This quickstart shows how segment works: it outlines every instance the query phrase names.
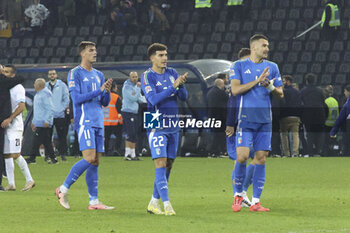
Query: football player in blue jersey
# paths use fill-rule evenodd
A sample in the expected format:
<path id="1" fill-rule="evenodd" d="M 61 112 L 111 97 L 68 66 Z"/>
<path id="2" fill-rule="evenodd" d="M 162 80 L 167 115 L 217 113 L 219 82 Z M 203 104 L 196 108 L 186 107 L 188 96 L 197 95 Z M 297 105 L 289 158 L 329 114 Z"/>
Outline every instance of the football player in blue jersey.
<path id="1" fill-rule="evenodd" d="M 231 90 L 233 94 L 238 96 L 239 105 L 238 110 L 238 122 L 236 136 L 236 143 L 237 161 L 235 165 L 235 199 L 232 207 L 233 211 L 238 212 L 241 210 L 241 204 L 243 200 L 242 193 L 243 182 L 246 174 L 246 162 L 249 156 L 250 146 L 252 143 L 255 153 L 255 167 L 253 175 L 253 191 L 252 204 L 248 211 L 255 211 L 264 212 L 270 209 L 260 206 L 260 198 L 265 182 L 265 164 L 268 153 L 271 149 L 271 141 L 272 121 L 270 93 L 283 98 L 282 80 L 277 64 L 267 60 L 269 49 L 269 43 L 267 37 L 258 33 L 250 38 L 250 47 L 251 53 L 248 59 L 236 61 L 232 66 L 230 70 L 230 74 Z"/>
<path id="2" fill-rule="evenodd" d="M 100 209 L 107 210 L 115 208 L 102 204 L 98 199 L 98 171 L 99 159 L 104 151 L 104 133 L 102 105 L 107 106 L 110 101 L 110 91 L 112 79 L 105 80 L 103 73 L 93 68 L 92 64 L 96 62 L 97 52 L 95 43 L 87 41 L 82 41 L 78 47 L 78 51 L 81 57 L 81 64 L 69 71 L 67 80 L 73 104 L 74 122 L 74 127 L 78 135 L 79 146 L 84 158 L 74 164 L 69 173 L 66 179 L 62 185 L 56 189 L 56 195 L 58 198 L 60 205 L 66 209 L 70 209 L 68 201 L 68 191 L 72 184 L 86 171 L 86 182 L 88 187 L 89 199 L 89 204 L 88 209 Z"/>
<path id="3" fill-rule="evenodd" d="M 157 112 L 152 114 L 154 119 L 160 116 L 173 116 L 170 120 L 174 122 L 178 120 L 177 117 L 178 111 L 177 98 L 184 102 L 188 96 L 185 84 L 188 73 L 179 76 L 175 69 L 167 67 L 167 48 L 164 44 L 154 43 L 148 47 L 148 55 L 152 63 L 152 67 L 147 70 L 142 74 L 141 83 L 141 87 L 145 95 L 148 105 L 148 112 Z M 177 153 L 179 138 L 179 127 L 164 127 L 162 126 L 158 128 L 148 129 L 148 138 L 152 156 L 155 164 L 155 177 L 153 194 L 147 209 L 148 213 L 156 214 L 175 215 L 175 212 L 169 200 L 168 189 L 168 182 L 171 169 Z M 164 205 L 164 212 L 161 210 L 160 201 L 160 197 Z"/>
<path id="4" fill-rule="evenodd" d="M 238 109 L 237 97 L 231 93 L 227 105 L 226 129 L 226 139 L 227 151 L 230 159 L 234 161 L 234 168 L 236 161 L 237 157 L 235 139 L 235 135 L 236 137 L 235 131 L 237 127 L 237 107 Z M 250 151 L 249 156 L 252 160 L 248 167 L 247 166 L 246 175 L 243 184 L 243 188 L 242 195 L 243 199 L 242 203 L 242 207 L 250 207 L 251 203 L 247 195 L 247 191 L 252 182 L 252 178 L 255 166 L 254 153 L 254 148 L 250 144 Z M 242 48 L 238 53 L 238 59 L 243 60 L 249 58 L 250 54 L 250 48 Z M 234 170 L 234 169 L 232 171 L 232 180 L 233 194 L 235 194 Z"/>

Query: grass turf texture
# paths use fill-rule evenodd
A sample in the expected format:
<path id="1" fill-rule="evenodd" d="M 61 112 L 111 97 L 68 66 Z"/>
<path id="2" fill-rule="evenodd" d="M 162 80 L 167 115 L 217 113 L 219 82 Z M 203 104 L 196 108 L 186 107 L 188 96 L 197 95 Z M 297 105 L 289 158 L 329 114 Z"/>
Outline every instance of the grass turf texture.
<path id="1" fill-rule="evenodd" d="M 149 157 L 139 162 L 128 162 L 119 157 L 106 157 L 102 159 L 99 171 L 99 199 L 106 204 L 115 206 L 116 210 L 106 211 L 88 210 L 88 196 L 84 175 L 71 188 L 69 195 L 71 210 L 65 210 L 59 205 L 53 190 L 63 182 L 71 166 L 78 160 L 68 157 L 69 162 L 56 165 L 45 164 L 40 157 L 35 165 L 29 165 L 37 186 L 29 192 L 20 192 L 25 182 L 19 168 L 16 164 L 15 171 L 17 191 L 0 193 L 0 232 L 19 232 L 32 233 L 44 232 L 163 232 L 326 232 L 350 232 L 350 190 L 349 186 L 350 168 L 349 170 L 350 158 L 312 158 L 268 159 L 266 183 L 262 198 L 262 205 L 271 209 L 270 213 L 250 213 L 246 207 L 239 213 L 234 213 L 231 208 L 232 202 L 231 174 L 233 163 L 228 159 L 190 158 L 177 158 L 172 171 L 169 188 L 171 202 L 177 214 L 176 216 L 155 216 L 145 212 L 153 191 L 154 166 L 152 161 Z M 250 197 L 252 188 L 248 190 Z"/>

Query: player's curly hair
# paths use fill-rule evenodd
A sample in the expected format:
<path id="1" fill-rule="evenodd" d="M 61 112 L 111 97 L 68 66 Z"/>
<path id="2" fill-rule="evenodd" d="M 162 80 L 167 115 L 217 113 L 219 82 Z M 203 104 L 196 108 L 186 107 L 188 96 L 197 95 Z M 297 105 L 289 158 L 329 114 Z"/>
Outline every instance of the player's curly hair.
<path id="1" fill-rule="evenodd" d="M 147 50 L 148 57 L 150 57 L 156 53 L 156 51 L 166 51 L 168 49 L 166 45 L 159 43 L 154 43 L 150 45 Z"/>

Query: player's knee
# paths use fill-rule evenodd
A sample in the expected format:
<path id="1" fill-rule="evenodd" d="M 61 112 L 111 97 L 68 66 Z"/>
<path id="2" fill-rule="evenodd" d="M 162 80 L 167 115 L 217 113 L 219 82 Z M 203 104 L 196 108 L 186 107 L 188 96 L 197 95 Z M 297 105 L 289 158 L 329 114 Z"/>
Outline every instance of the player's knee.
<path id="1" fill-rule="evenodd" d="M 237 162 L 241 163 L 245 163 L 248 159 L 249 154 L 248 156 L 242 155 L 241 156 L 237 156 Z"/>
<path id="2" fill-rule="evenodd" d="M 255 162 L 256 164 L 260 164 L 262 165 L 266 163 L 266 159 L 267 155 L 266 157 L 265 153 L 257 153 L 255 157 Z"/>
<path id="3" fill-rule="evenodd" d="M 156 168 L 167 167 L 167 159 L 165 158 L 157 158 L 159 159 L 155 159 L 155 164 Z"/>

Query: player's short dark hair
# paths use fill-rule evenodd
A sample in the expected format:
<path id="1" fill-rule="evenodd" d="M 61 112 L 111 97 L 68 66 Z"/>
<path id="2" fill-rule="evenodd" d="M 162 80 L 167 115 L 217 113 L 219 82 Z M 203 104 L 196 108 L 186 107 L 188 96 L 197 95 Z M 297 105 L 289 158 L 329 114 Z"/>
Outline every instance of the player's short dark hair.
<path id="1" fill-rule="evenodd" d="M 147 50 L 148 57 L 150 57 L 156 53 L 156 51 L 166 51 L 168 49 L 166 45 L 159 43 L 154 43 L 150 45 Z"/>
<path id="2" fill-rule="evenodd" d="M 117 85 L 118 87 L 117 82 L 117 81 L 115 78 L 112 82 L 111 90 L 112 89 L 114 89 Z"/>
<path id="3" fill-rule="evenodd" d="M 227 74 L 225 73 L 221 73 L 219 74 L 218 74 L 217 78 L 220 79 L 224 80 L 225 79 L 227 78 Z"/>
<path id="4" fill-rule="evenodd" d="M 344 89 L 349 92 L 350 92 L 350 85 L 346 85 Z"/>
<path id="5" fill-rule="evenodd" d="M 282 77 L 282 81 L 284 78 L 285 80 L 291 82 L 289 83 L 293 83 L 293 77 L 290 75 L 283 75 Z"/>
<path id="6" fill-rule="evenodd" d="M 16 70 L 17 71 L 15 66 L 11 64 L 7 64 L 2 67 L 4 67 L 11 68 L 12 69 L 12 73 L 16 74 Z"/>
<path id="7" fill-rule="evenodd" d="M 255 41 L 262 39 L 268 40 L 268 39 L 265 35 L 261 34 L 256 34 L 254 35 L 250 38 L 249 43 L 251 44 Z"/>
<path id="8" fill-rule="evenodd" d="M 307 84 L 311 84 L 312 85 L 316 83 L 317 77 L 314 73 L 308 73 L 307 75 L 306 73 L 305 79 Z"/>
<path id="9" fill-rule="evenodd" d="M 89 41 L 81 41 L 78 46 L 78 54 L 80 54 L 86 47 L 91 46 L 96 46 L 96 43 Z"/>
<path id="10" fill-rule="evenodd" d="M 250 49 L 248 48 L 241 48 L 238 53 L 238 59 L 241 59 L 243 57 L 251 55 L 250 54 Z"/>

